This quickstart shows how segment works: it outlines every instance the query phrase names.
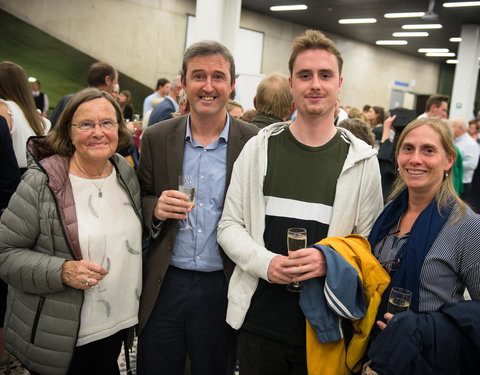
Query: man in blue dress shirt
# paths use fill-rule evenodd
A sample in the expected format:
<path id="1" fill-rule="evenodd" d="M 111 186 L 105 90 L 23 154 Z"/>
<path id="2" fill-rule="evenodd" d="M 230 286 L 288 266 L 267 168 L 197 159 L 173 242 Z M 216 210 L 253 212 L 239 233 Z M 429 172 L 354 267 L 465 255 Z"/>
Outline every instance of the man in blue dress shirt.
<path id="1" fill-rule="evenodd" d="M 148 125 L 149 126 L 168 119 L 173 118 L 172 113 L 177 112 L 179 108 L 178 101 L 178 97 L 182 89 L 181 82 L 181 77 L 177 76 L 171 83 L 168 95 L 166 95 L 164 100 L 160 103 L 155 106 L 149 118 Z"/>
<path id="2" fill-rule="evenodd" d="M 217 243 L 217 227 L 234 162 L 244 145 L 258 130 L 255 126 L 230 117 L 226 111 L 226 103 L 235 85 L 235 67 L 233 57 L 226 47 L 214 41 L 194 43 L 186 50 L 182 66 L 181 82 L 191 108 L 190 114 L 165 121 L 162 125 L 147 128 L 143 136 L 138 173 L 142 191 L 142 205 L 145 224 L 151 229 L 148 253 L 144 268 L 144 282 L 140 305 L 139 319 L 138 374 L 154 374 L 183 375 L 186 355 L 190 358 L 192 374 L 233 374 L 235 359 L 235 332 L 226 324 L 227 291 L 228 281 L 234 266 Z M 194 207 L 190 206 L 187 195 L 178 191 L 178 179 L 179 175 L 193 175 L 196 188 Z M 179 230 L 185 225 L 187 212 L 194 230 Z"/>

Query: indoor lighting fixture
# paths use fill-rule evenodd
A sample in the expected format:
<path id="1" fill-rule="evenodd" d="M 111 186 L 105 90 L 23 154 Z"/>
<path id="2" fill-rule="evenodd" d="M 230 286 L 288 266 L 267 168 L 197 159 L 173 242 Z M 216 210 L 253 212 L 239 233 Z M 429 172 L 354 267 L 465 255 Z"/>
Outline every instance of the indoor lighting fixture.
<path id="1" fill-rule="evenodd" d="M 461 42 L 462 40 L 462 38 L 460 37 L 453 37 L 448 40 L 451 42 Z"/>
<path id="2" fill-rule="evenodd" d="M 354 19 L 342 19 L 338 20 L 338 23 L 343 24 L 362 24 L 371 23 L 375 23 L 378 21 L 374 18 L 358 18 Z"/>
<path id="3" fill-rule="evenodd" d="M 423 17 L 425 14 L 425 12 L 405 12 L 403 13 L 388 13 L 384 14 L 384 17 L 387 18 L 404 18 Z"/>
<path id="4" fill-rule="evenodd" d="M 430 57 L 454 57 L 455 55 L 455 53 L 451 52 L 430 52 L 425 54 L 427 55 L 425 56 Z"/>
<path id="5" fill-rule="evenodd" d="M 449 51 L 449 49 L 445 48 L 422 48 L 418 49 L 418 52 L 423 53 L 448 53 Z"/>
<path id="6" fill-rule="evenodd" d="M 425 37 L 429 36 L 429 33 L 427 32 L 395 32 L 391 35 L 394 37 Z"/>
<path id="7" fill-rule="evenodd" d="M 305 5 L 303 4 L 299 4 L 297 5 L 293 5 L 275 6 L 271 6 L 270 9 L 272 11 L 288 11 L 301 10 L 305 10 L 309 8 Z"/>
<path id="8" fill-rule="evenodd" d="M 458 64 L 458 60 L 456 59 L 449 59 L 445 61 L 447 62 L 445 63 L 450 64 Z"/>
<path id="9" fill-rule="evenodd" d="M 377 40 L 376 43 L 378 45 L 406 45 L 409 43 L 405 40 Z"/>
<path id="10" fill-rule="evenodd" d="M 453 7 L 465 7 L 476 6 L 480 6 L 480 1 L 468 1 L 466 2 L 454 2 L 442 3 L 443 7 L 448 7 L 446 8 Z"/>
<path id="11" fill-rule="evenodd" d="M 402 29 L 408 30 L 421 29 L 441 29 L 443 26 L 440 24 L 410 24 L 408 25 L 404 25 L 403 24 Z"/>

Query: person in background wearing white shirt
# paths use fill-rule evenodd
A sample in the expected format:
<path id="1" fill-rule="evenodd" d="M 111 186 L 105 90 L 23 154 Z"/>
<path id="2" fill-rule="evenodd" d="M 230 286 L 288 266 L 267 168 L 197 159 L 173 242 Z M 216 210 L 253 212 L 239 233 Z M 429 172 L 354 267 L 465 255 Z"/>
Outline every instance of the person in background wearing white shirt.
<path id="1" fill-rule="evenodd" d="M 468 124 L 466 120 L 462 118 L 457 118 L 451 121 L 452 126 L 455 139 L 455 144 L 460 151 L 463 159 L 463 177 L 464 191 L 461 197 L 464 200 L 468 203 L 470 194 L 473 194 L 472 189 L 472 180 L 474 172 L 478 164 L 480 153 L 480 146 L 472 139 L 468 133 Z"/>

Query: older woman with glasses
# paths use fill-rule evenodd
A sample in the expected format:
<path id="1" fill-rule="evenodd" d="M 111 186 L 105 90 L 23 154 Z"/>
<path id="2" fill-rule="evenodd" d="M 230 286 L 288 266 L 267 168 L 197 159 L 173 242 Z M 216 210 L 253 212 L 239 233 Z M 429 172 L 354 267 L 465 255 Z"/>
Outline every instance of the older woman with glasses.
<path id="1" fill-rule="evenodd" d="M 416 312 L 428 312 L 436 310 L 445 303 L 461 301 L 466 287 L 474 300 L 480 300 L 480 215 L 475 214 L 456 194 L 452 182 L 452 167 L 457 156 L 452 133 L 447 123 L 439 118 L 426 118 L 412 121 L 402 132 L 397 143 L 396 152 L 399 174 L 391 195 L 393 199 L 386 207 L 373 226 L 369 239 L 375 255 L 391 276 L 391 283 L 383 296 L 378 315 L 382 318 L 386 311 L 388 296 L 392 287 L 399 287 L 410 290 L 412 294 L 410 309 Z"/>
<path id="2" fill-rule="evenodd" d="M 130 135 L 125 126 L 120 107 L 110 95 L 93 88 L 88 88 L 78 93 L 70 100 L 54 130 L 45 137 L 31 137 L 28 144 L 29 168 L 3 215 L 0 225 L 0 277 L 9 284 L 5 333 L 6 348 L 33 373 L 46 374 L 119 374 L 117 360 L 123 341 L 136 323 L 141 289 L 141 234 L 140 191 L 135 172 L 122 157 L 114 152 L 130 143 Z"/>

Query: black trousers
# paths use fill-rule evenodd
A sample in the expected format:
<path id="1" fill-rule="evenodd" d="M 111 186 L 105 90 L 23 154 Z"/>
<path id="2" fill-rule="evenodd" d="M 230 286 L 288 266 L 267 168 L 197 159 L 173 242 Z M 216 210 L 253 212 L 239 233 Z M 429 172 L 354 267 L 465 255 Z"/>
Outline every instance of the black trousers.
<path id="1" fill-rule="evenodd" d="M 189 271 L 170 266 L 167 271 L 160 290 L 155 306 L 145 327 L 139 337 L 138 348 L 137 375 L 184 375 L 186 353 L 190 357 L 191 375 L 228 375 L 233 374 L 235 361 L 235 331 L 225 322 L 227 303 L 227 285 L 223 271 L 207 272 Z"/>
<path id="2" fill-rule="evenodd" d="M 76 347 L 73 356 L 67 375 L 119 375 L 118 359 L 125 334 L 125 330 L 122 330 L 108 337 L 91 343 Z M 39 375 L 41 373 L 29 372 L 33 375 Z M 49 375 L 47 374 L 42 374 L 40 375 Z"/>
<path id="3" fill-rule="evenodd" d="M 307 375 L 306 350 L 305 346 L 299 346 L 291 345 L 243 330 L 240 330 L 238 336 L 238 352 L 239 370 L 241 375 Z"/>

